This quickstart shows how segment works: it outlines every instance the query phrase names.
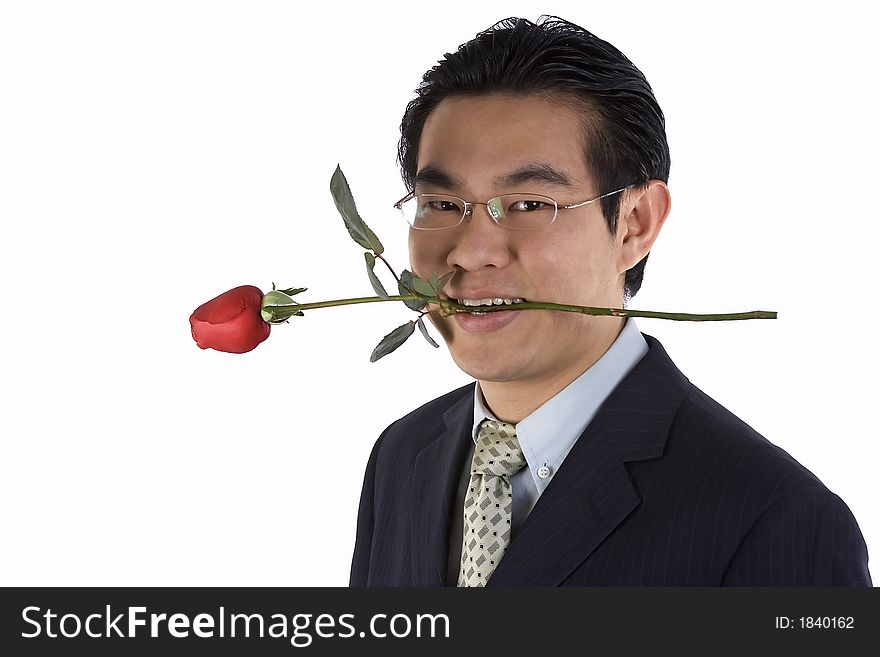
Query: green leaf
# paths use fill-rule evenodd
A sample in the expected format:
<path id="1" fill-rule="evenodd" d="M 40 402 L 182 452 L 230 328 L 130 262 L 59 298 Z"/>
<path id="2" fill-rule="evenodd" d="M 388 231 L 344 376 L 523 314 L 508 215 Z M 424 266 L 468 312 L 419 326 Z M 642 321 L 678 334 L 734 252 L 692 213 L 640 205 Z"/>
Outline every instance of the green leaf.
<path id="1" fill-rule="evenodd" d="M 383 338 L 382 340 L 373 351 L 370 357 L 370 362 L 374 362 L 392 352 L 404 343 L 413 333 L 417 322 L 410 321 L 394 330 Z"/>
<path id="2" fill-rule="evenodd" d="M 391 299 L 381 282 L 378 278 L 374 271 L 375 262 L 376 260 L 374 255 L 369 252 L 365 252 L 364 255 L 366 263 L 368 276 L 372 286 L 377 295 L 384 299 Z"/>
<path id="3" fill-rule="evenodd" d="M 423 321 L 423 317 L 419 317 L 417 321 L 417 325 L 425 339 L 433 346 L 436 348 L 439 348 L 439 344 L 431 337 L 426 328 Z"/>
<path id="4" fill-rule="evenodd" d="M 413 287 L 414 274 L 408 270 L 404 270 L 401 274 L 398 289 L 401 295 L 409 295 L 414 293 L 414 285 Z M 408 300 L 404 302 L 407 307 L 416 311 L 420 311 L 427 305 L 427 301 L 423 300 Z"/>
<path id="5" fill-rule="evenodd" d="M 435 295 L 434 289 L 430 282 L 424 280 L 413 274 L 412 277 L 412 289 L 418 294 L 430 297 L 436 296 Z"/>
<path id="6" fill-rule="evenodd" d="M 349 186 L 341 169 L 338 165 L 330 181 L 330 190 L 337 208 L 341 215 L 348 231 L 353 240 L 366 249 L 371 249 L 377 256 L 384 252 L 384 247 L 376 236 L 359 215 Z"/>
<path id="7" fill-rule="evenodd" d="M 432 296 L 436 296 L 439 297 L 443 288 L 453 275 L 453 271 L 449 272 L 439 279 L 436 271 L 433 271 L 427 282 L 432 290 Z"/>
<path id="8" fill-rule="evenodd" d="M 437 286 L 435 288 L 436 295 L 439 296 L 445 286 L 454 274 L 454 271 L 450 271 L 439 279 Z"/>

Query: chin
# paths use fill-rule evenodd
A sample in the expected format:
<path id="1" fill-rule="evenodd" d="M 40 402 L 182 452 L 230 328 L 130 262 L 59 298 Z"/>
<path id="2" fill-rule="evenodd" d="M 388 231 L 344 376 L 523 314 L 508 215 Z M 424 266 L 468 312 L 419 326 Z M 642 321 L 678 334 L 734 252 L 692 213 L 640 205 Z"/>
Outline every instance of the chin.
<path id="1" fill-rule="evenodd" d="M 511 381 L 521 377 L 524 369 L 524 362 L 514 362 L 509 358 L 505 358 L 500 355 L 494 355 L 485 351 L 479 354 L 462 354 L 450 349 L 453 360 L 460 369 L 472 378 L 483 381 L 502 382 Z"/>

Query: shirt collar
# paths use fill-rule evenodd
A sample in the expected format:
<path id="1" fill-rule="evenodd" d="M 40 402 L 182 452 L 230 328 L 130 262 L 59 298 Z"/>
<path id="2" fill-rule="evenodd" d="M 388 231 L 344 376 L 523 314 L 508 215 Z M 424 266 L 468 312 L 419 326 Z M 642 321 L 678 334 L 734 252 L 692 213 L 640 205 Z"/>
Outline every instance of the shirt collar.
<path id="1" fill-rule="evenodd" d="M 576 441 L 586 428 L 610 393 L 648 351 L 648 346 L 632 318 L 627 318 L 619 335 L 605 353 L 589 368 L 570 384 L 516 425 L 517 436 L 539 492 L 544 489 Z M 480 425 L 484 419 L 498 420 L 486 406 L 478 383 L 475 387 L 474 413 L 472 437 L 476 441 Z M 539 476 L 537 471 L 543 467 L 547 469 Z"/>

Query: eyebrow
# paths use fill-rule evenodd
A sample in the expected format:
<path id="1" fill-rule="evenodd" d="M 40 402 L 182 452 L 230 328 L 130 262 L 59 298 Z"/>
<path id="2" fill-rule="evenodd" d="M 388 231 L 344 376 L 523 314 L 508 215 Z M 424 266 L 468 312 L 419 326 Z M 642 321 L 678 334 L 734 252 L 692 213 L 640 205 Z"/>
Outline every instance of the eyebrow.
<path id="1" fill-rule="evenodd" d="M 531 163 L 495 179 L 495 185 L 499 188 L 507 187 L 529 182 L 535 182 L 560 186 L 575 190 L 576 185 L 567 174 L 546 163 Z"/>
<path id="2" fill-rule="evenodd" d="M 494 183 L 496 188 L 504 188 L 531 182 L 556 185 L 574 190 L 578 187 L 567 174 L 546 163 L 531 163 L 495 178 Z M 433 185 L 449 189 L 459 189 L 464 187 L 463 181 L 433 164 L 428 164 L 417 172 L 415 180 L 416 185 L 422 184 Z"/>
<path id="3" fill-rule="evenodd" d="M 428 164 L 416 173 L 415 185 L 423 184 L 432 185 L 448 189 L 463 187 L 463 183 L 457 178 L 451 174 L 434 165 Z"/>

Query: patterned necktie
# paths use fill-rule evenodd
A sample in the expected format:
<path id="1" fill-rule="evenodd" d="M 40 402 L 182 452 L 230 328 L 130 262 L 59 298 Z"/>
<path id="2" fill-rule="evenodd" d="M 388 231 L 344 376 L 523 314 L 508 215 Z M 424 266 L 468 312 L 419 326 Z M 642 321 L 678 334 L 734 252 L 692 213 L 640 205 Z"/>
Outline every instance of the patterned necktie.
<path id="1" fill-rule="evenodd" d="M 525 466 L 526 462 L 516 436 L 514 426 L 500 421 L 486 420 L 481 425 L 475 447 L 471 468 L 471 478 L 464 505 L 463 542 L 458 587 L 479 587 L 485 585 L 505 552 L 510 541 L 512 497 L 510 477 Z"/>

